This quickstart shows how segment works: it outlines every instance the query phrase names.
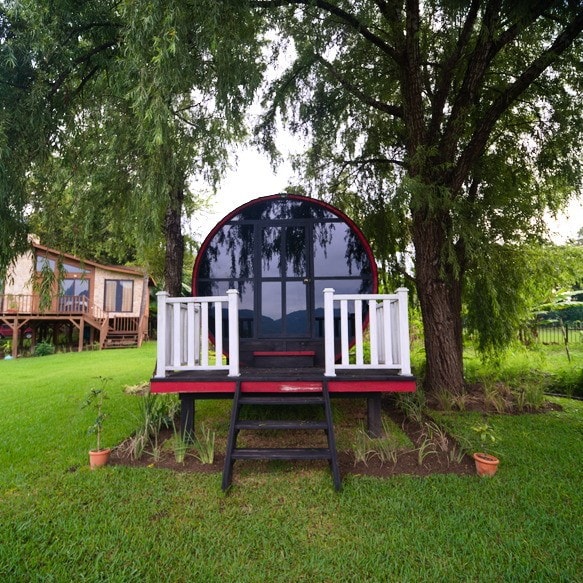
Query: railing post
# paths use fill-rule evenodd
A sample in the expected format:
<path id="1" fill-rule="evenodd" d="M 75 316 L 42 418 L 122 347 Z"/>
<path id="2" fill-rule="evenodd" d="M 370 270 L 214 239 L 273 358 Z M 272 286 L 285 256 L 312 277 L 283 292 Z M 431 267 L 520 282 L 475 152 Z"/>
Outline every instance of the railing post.
<path id="1" fill-rule="evenodd" d="M 227 289 L 228 303 L 228 318 L 229 340 L 229 376 L 239 376 L 239 301 L 239 292 L 235 289 Z M 217 358 L 221 358 L 221 355 L 217 354 Z"/>
<path id="2" fill-rule="evenodd" d="M 325 352 L 325 376 L 335 376 L 335 366 L 334 331 L 334 304 L 333 295 L 335 290 L 332 288 L 326 288 L 323 290 L 324 296 L 324 330 Z"/>
<path id="3" fill-rule="evenodd" d="M 168 292 L 162 291 L 157 293 L 157 304 L 158 308 L 157 321 L 157 366 L 156 377 L 164 377 L 166 368 L 166 343 L 167 339 L 166 320 L 167 320 L 166 301 L 168 297 Z"/>
<path id="4" fill-rule="evenodd" d="M 407 375 L 411 375 L 410 352 L 409 323 L 408 318 L 408 288 L 401 287 L 396 290 L 398 296 L 399 308 L 399 343 L 401 367 L 401 374 Z"/>

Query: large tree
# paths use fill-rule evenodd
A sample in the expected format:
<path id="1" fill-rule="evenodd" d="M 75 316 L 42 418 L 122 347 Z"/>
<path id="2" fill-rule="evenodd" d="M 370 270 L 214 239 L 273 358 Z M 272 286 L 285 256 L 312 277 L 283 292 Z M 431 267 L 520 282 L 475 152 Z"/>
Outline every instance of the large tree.
<path id="1" fill-rule="evenodd" d="M 426 385 L 431 390 L 463 391 L 462 308 L 464 293 L 473 295 L 469 304 L 484 310 L 504 302 L 505 286 L 516 285 L 516 277 L 507 277 L 499 262 L 504 261 L 499 244 L 517 245 L 544 232 L 544 212 L 557 210 L 582 185 L 582 49 L 583 9 L 578 1 L 440 0 L 250 0 L 250 5 L 261 12 L 277 30 L 281 48 L 296 53 L 292 64 L 272 85 L 266 100 L 268 107 L 259 134 L 267 148 L 274 149 L 272 140 L 279 115 L 310 143 L 310 150 L 297 163 L 317 189 L 336 192 L 339 200 L 363 216 L 363 225 L 381 258 L 388 262 L 412 244 L 414 252 L 414 281 L 422 312 L 427 362 Z M 488 337 L 484 319 L 480 330 Z M 468 277 L 473 283 L 464 290 Z"/>
<path id="2" fill-rule="evenodd" d="M 35 222 L 57 241 L 61 237 L 74 240 L 80 250 L 95 250 L 126 256 L 134 247 L 141 259 L 162 245 L 165 252 L 164 286 L 172 294 L 180 294 L 184 248 L 182 223 L 196 200 L 190 186 L 193 177 L 214 184 L 225 165 L 227 143 L 242 136 L 244 113 L 260 80 L 261 62 L 252 15 L 233 2 L 171 0 L 163 3 L 138 0 L 119 2 L 100 0 L 79 3 L 18 0 L 3 7 L 2 67 L 16 79 L 26 73 L 22 81 L 5 84 L 7 98 L 1 103 L 6 122 L 0 125 L 0 133 L 17 132 L 19 124 L 29 128 L 19 143 L 8 143 L 1 160 L 18 159 L 22 180 L 7 202 L 12 228 L 2 233 L 4 241 L 22 240 L 24 205 L 33 202 Z M 73 212 L 80 221 L 76 229 L 64 231 L 46 216 L 51 212 L 63 216 Z M 110 239 L 121 233 L 120 251 L 98 240 L 95 245 L 88 243 L 90 237 Z M 4 177 L 0 188 L 9 189 L 10 176 Z M 7 253 L 0 266 L 4 268 L 11 253 Z"/>

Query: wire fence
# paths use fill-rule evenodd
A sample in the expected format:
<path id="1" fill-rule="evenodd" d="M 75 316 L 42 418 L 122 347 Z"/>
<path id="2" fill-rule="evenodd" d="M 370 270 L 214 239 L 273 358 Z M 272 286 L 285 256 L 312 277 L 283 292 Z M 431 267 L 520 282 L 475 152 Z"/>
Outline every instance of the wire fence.
<path id="1" fill-rule="evenodd" d="M 536 326 L 533 330 L 534 341 L 544 344 L 568 344 L 583 343 L 583 324 L 568 324 L 560 325 L 558 322 L 553 324 L 549 324 Z"/>

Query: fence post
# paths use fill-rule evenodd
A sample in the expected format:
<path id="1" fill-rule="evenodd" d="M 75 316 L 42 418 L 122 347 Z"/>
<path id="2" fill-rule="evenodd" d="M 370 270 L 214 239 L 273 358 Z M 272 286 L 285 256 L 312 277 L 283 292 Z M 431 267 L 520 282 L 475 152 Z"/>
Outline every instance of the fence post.
<path id="1" fill-rule="evenodd" d="M 157 306 L 158 310 L 157 321 L 157 366 L 156 377 L 164 377 L 166 368 L 166 343 L 167 339 L 166 322 L 166 318 L 167 314 L 166 309 L 166 301 L 168 297 L 168 293 L 165 291 L 157 292 Z"/>
<path id="2" fill-rule="evenodd" d="M 239 298 L 239 292 L 235 289 L 227 289 L 228 303 L 228 317 L 229 339 L 229 376 L 239 376 L 239 320 L 238 316 Z M 216 358 L 220 358 L 219 353 Z"/>
<path id="3" fill-rule="evenodd" d="M 401 367 L 401 374 L 407 375 L 411 375 L 410 354 L 410 342 L 409 333 L 408 310 L 408 288 L 401 287 L 396 290 L 398 296 L 399 308 L 399 343 Z"/>
<path id="4" fill-rule="evenodd" d="M 334 364 L 335 364 L 334 333 L 334 304 L 333 295 L 335 290 L 332 288 L 326 288 L 323 290 L 324 296 L 324 329 L 325 351 L 325 376 L 336 376 Z"/>

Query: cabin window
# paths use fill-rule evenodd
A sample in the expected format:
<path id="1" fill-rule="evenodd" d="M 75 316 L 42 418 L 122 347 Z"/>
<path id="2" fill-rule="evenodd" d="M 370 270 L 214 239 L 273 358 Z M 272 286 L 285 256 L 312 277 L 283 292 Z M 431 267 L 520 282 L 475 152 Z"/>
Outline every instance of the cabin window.
<path id="1" fill-rule="evenodd" d="M 62 267 L 63 271 L 68 275 L 73 276 L 88 276 L 90 273 L 90 271 L 80 266 L 64 263 Z"/>
<path id="2" fill-rule="evenodd" d="M 104 310 L 110 312 L 131 312 L 133 309 L 133 280 L 106 280 L 105 283 Z"/>
<path id="3" fill-rule="evenodd" d="M 59 299 L 59 310 L 70 312 L 87 312 L 89 305 L 89 297 L 90 287 L 89 280 L 85 279 L 76 279 L 66 278 L 61 283 L 61 293 Z"/>
<path id="4" fill-rule="evenodd" d="M 48 266 L 51 271 L 55 271 L 55 267 L 56 263 L 54 259 L 51 259 L 45 256 L 37 255 L 36 260 L 36 272 L 40 272 Z"/>

